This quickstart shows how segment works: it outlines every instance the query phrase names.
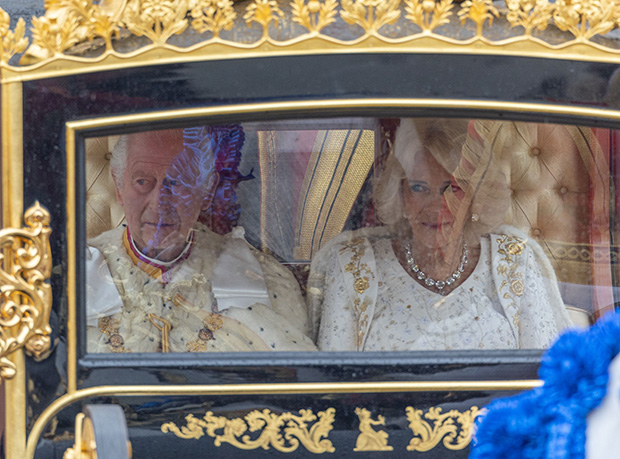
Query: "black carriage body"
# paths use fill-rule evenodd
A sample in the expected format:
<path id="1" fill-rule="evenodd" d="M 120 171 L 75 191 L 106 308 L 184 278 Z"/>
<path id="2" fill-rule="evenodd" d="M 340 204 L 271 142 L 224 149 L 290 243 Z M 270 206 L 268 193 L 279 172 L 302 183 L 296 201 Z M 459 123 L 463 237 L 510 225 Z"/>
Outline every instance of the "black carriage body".
<path id="1" fill-rule="evenodd" d="M 134 457 L 166 457 L 207 455 L 211 457 L 271 457 L 287 450 L 260 441 L 261 427 L 240 444 L 215 444 L 210 437 L 190 441 L 161 430 L 166 422 L 184 426 L 190 413 L 200 420 L 207 411 L 226 419 L 242 418 L 254 409 L 278 415 L 309 410 L 316 416 L 333 416 L 333 430 L 325 433 L 334 448 L 294 448 L 296 457 L 308 457 L 323 451 L 336 457 L 364 456 L 399 457 L 467 457 L 467 448 L 446 449 L 442 442 L 425 453 L 406 450 L 416 431 L 409 426 L 408 413 L 436 408 L 463 413 L 486 404 L 492 399 L 536 384 L 540 351 L 353 353 L 303 353 L 187 355 L 91 355 L 85 353 L 84 330 L 78 327 L 74 342 L 66 337 L 72 333 L 67 293 L 67 273 L 72 262 L 76 265 L 75 319 L 82 324 L 85 300 L 84 259 L 69 259 L 68 244 L 75 244 L 76 253 L 83 253 L 86 243 L 84 213 L 86 194 L 83 138 L 130 131 L 136 126 L 113 123 L 75 130 L 75 182 L 67 174 L 67 123 L 143 114 L 171 113 L 164 121 L 154 118 L 139 124 L 140 128 L 157 128 L 189 121 L 175 117 L 175 110 L 210 109 L 208 116 L 195 114 L 196 121 L 219 123 L 342 116 L 371 117 L 432 116 L 523 120 L 539 122 L 565 122 L 617 128 L 616 120 L 583 116 L 588 107 L 605 110 L 605 92 L 574 91 L 574 81 L 604 81 L 598 88 L 608 88 L 617 64 L 493 55 L 379 53 L 267 57 L 156 65 L 23 82 L 24 204 L 38 200 L 51 211 L 53 226 L 53 335 L 58 344 L 53 357 L 41 363 L 28 362 L 28 379 L 33 381 L 28 397 L 29 429 L 57 396 L 64 393 L 73 375 L 78 395 L 55 411 L 39 436 L 36 458 L 60 457 L 73 440 L 68 436 L 75 414 L 87 403 L 119 403 L 125 411 Z M 374 417 L 384 416 L 389 448 L 380 453 L 356 451 L 356 441 L 361 431 L 355 408 L 366 408 Z M 75 374 L 66 370 L 66 352 L 76 352 Z M 75 208 L 65 206 L 70 193 L 75 193 Z M 76 227 L 68 231 L 64 221 Z"/>

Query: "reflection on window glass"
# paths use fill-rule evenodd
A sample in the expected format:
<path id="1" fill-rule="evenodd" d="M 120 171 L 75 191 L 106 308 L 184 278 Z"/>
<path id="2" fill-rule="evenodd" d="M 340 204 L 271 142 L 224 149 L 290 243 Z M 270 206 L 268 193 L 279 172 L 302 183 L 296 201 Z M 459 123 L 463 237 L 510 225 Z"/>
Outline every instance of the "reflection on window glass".
<path id="1" fill-rule="evenodd" d="M 192 127 L 87 139 L 87 352 L 384 351 L 545 348 L 567 327 L 584 325 L 614 307 L 617 280 L 615 266 L 615 176 L 610 161 L 618 133 L 609 130 L 538 123 L 452 119 L 399 119 L 335 118 Z"/>

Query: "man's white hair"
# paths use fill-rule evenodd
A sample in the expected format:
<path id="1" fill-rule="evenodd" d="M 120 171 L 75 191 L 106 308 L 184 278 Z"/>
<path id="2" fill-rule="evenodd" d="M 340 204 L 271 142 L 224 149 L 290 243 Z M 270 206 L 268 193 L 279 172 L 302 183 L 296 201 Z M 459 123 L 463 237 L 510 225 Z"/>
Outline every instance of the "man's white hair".
<path id="1" fill-rule="evenodd" d="M 157 143 L 164 144 L 172 140 L 182 140 L 183 148 L 188 148 L 194 152 L 194 159 L 196 162 L 199 176 L 196 182 L 205 187 L 210 188 L 210 182 L 209 178 L 215 170 L 215 155 L 216 150 L 215 139 L 210 128 L 205 126 L 189 128 L 150 131 L 133 134 L 121 135 L 113 148 L 110 164 L 110 172 L 117 188 L 121 190 L 127 165 L 129 150 L 129 140 L 132 138 L 137 139 L 142 136 L 146 135 L 157 140 Z"/>

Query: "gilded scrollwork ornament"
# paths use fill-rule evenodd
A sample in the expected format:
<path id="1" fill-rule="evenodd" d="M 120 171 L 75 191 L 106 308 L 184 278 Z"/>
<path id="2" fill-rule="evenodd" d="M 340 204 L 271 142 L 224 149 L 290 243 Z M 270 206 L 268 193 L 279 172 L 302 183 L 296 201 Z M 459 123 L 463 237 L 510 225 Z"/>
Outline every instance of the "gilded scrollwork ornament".
<path id="1" fill-rule="evenodd" d="M 620 15 L 620 4 L 615 0 L 557 0 L 554 5 L 554 9 L 553 18 L 556 26 L 561 30 L 568 31 L 574 35 L 577 40 L 588 40 L 594 36 L 608 33 L 615 27 Z"/>
<path id="2" fill-rule="evenodd" d="M 406 407 L 407 420 L 414 436 L 407 447 L 407 450 L 424 452 L 429 451 L 442 442 L 444 447 L 450 450 L 461 450 L 466 448 L 470 443 L 473 431 L 474 421 L 477 416 L 481 415 L 484 411 L 473 405 L 469 410 L 462 412 L 453 409 L 443 414 L 441 408 L 432 406 L 425 415 L 422 410 Z"/>
<path id="3" fill-rule="evenodd" d="M 525 36 L 530 36 L 534 30 L 545 30 L 552 16 L 554 6 L 546 0 L 506 0 L 506 4 L 508 8 L 508 12 L 506 18 L 512 27 L 523 26 Z"/>
<path id="4" fill-rule="evenodd" d="M 171 36 L 182 33 L 188 27 L 188 21 L 186 17 L 189 10 L 189 0 L 130 0 L 127 5 L 123 17 L 122 24 L 136 36 L 144 36 L 148 38 L 156 45 L 164 45 Z"/>
<path id="5" fill-rule="evenodd" d="M 356 445 L 353 451 L 392 451 L 393 447 L 388 445 L 388 433 L 382 430 L 374 430 L 373 426 L 385 426 L 385 416 L 379 415 L 376 420 L 372 420 L 370 411 L 364 408 L 356 407 L 355 412 L 358 417 L 360 423 L 359 427 L 360 433 L 356 441 Z"/>
<path id="6" fill-rule="evenodd" d="M 6 357 L 11 353 L 23 347 L 36 358 L 42 358 L 51 346 L 49 319 L 51 308 L 52 294 L 50 285 L 46 282 L 51 274 L 51 256 L 49 237 L 51 230 L 49 226 L 50 218 L 49 213 L 37 203 L 26 211 L 24 218 L 25 227 L 21 229 L 8 228 L 0 230 L 0 377 L 6 379 L 14 377 L 16 373 L 16 366 Z"/>
<path id="7" fill-rule="evenodd" d="M 278 5 L 278 2 L 274 0 L 256 0 L 246 8 L 246 12 L 243 18 L 249 26 L 253 22 L 263 27 L 263 38 L 266 39 L 269 33 L 269 26 L 272 21 L 277 27 L 279 19 L 284 19 L 285 15 Z"/>
<path id="8" fill-rule="evenodd" d="M 8 63 L 12 56 L 25 51 L 29 42 L 25 35 L 25 22 L 23 18 L 19 18 L 13 31 L 10 28 L 10 17 L 8 13 L 1 8 L 0 9 L 0 36 L 1 40 L 0 45 L 0 62 L 4 63 Z"/>
<path id="9" fill-rule="evenodd" d="M 399 8 L 400 0 L 341 0 L 342 10 L 340 13 L 343 20 L 350 24 L 356 24 L 362 27 L 366 34 L 371 34 L 376 33 L 379 29 L 385 25 L 394 23 L 399 19 L 401 12 Z"/>
<path id="10" fill-rule="evenodd" d="M 449 23 L 452 14 L 453 0 L 443 0 L 436 2 L 433 0 L 405 0 L 405 9 L 406 13 L 405 17 L 418 26 L 425 32 L 431 32 L 438 27 Z"/>
<path id="11" fill-rule="evenodd" d="M 461 10 L 457 13 L 463 24 L 469 19 L 473 21 L 476 25 L 476 36 L 482 37 L 483 27 L 484 23 L 488 20 L 491 26 L 494 18 L 495 17 L 499 17 L 499 12 L 493 5 L 493 0 L 467 0 L 461 4 Z"/>
<path id="12" fill-rule="evenodd" d="M 206 434 L 214 439 L 215 447 L 226 443 L 243 450 L 251 450 L 261 448 L 267 450 L 271 448 L 281 452 L 291 452 L 297 450 L 301 444 L 309 451 L 313 453 L 335 452 L 333 444 L 327 437 L 332 428 L 335 416 L 335 408 L 329 408 L 315 415 L 311 410 L 300 410 L 298 415 L 288 412 L 280 414 L 274 413 L 267 409 L 260 411 L 256 410 L 249 413 L 243 418 L 230 419 L 220 416 L 216 416 L 209 410 L 202 419 L 197 418 L 191 414 L 185 417 L 186 425 L 179 428 L 175 423 L 171 422 L 166 423 L 161 426 L 161 432 L 166 433 L 171 432 L 182 439 L 199 439 Z M 258 433 L 258 437 L 251 438 L 250 433 Z"/>
<path id="13" fill-rule="evenodd" d="M 311 0 L 307 2 L 304 0 L 293 0 L 291 3 L 292 17 L 293 21 L 303 26 L 310 32 L 317 35 L 321 30 L 336 20 L 338 3 L 337 0 L 325 0 L 321 2 L 318 0 Z"/>
<path id="14" fill-rule="evenodd" d="M 214 37 L 219 37 L 221 30 L 231 30 L 237 15 L 235 11 L 231 0 L 196 0 L 191 9 L 192 27 L 201 33 L 208 32 L 212 32 Z"/>

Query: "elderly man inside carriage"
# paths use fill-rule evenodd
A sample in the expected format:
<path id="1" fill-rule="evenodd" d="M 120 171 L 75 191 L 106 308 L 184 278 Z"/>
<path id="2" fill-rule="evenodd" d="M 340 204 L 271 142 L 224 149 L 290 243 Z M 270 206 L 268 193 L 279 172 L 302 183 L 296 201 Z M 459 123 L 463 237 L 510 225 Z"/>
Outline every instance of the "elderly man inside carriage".
<path id="1" fill-rule="evenodd" d="M 308 319 L 298 284 L 293 276 L 273 258 L 256 250 L 245 241 L 241 227 L 223 236 L 212 231 L 200 221 L 211 204 L 220 179 L 216 167 L 218 150 L 225 147 L 226 127 L 198 127 L 182 129 L 153 131 L 121 136 L 113 149 L 110 168 L 118 200 L 125 214 L 124 223 L 89 240 L 87 258 L 87 352 L 167 352 L 309 350 L 316 349 L 307 335 Z"/>

